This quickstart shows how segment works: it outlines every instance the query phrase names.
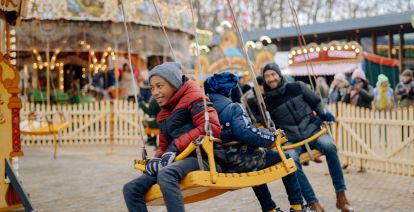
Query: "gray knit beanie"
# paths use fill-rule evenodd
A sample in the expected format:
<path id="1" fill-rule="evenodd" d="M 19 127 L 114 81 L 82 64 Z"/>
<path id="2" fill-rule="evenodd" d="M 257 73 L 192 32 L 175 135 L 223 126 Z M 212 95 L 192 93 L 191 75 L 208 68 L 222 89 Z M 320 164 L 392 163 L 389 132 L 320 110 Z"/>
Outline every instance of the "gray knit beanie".
<path id="1" fill-rule="evenodd" d="M 166 62 L 164 63 L 159 65 L 153 68 L 150 72 L 149 81 L 150 81 L 152 76 L 157 75 L 161 77 L 170 83 L 174 88 L 178 90 L 182 85 L 183 84 L 182 80 L 182 76 L 181 65 L 179 62 Z"/>

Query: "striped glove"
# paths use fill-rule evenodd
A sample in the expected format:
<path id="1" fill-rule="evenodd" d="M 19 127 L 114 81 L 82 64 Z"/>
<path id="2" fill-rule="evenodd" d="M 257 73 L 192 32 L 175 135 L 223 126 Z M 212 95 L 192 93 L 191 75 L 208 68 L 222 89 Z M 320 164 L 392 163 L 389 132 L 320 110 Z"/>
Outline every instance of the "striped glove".
<path id="1" fill-rule="evenodd" d="M 160 166 L 161 158 L 154 158 L 152 159 L 145 164 L 145 166 L 147 174 L 152 176 L 156 176 L 159 170 Z"/>
<path id="2" fill-rule="evenodd" d="M 175 156 L 176 158 L 176 153 L 174 152 L 166 152 L 162 155 L 161 160 L 161 166 L 164 167 L 174 162 Z"/>

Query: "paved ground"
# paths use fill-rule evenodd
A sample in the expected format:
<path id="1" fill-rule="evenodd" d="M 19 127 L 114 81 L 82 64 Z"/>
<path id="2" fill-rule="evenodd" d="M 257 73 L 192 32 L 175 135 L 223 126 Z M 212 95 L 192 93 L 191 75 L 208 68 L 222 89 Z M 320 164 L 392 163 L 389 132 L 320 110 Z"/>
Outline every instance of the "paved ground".
<path id="1" fill-rule="evenodd" d="M 20 178 L 23 182 L 24 189 L 30 194 L 31 202 L 39 212 L 80 211 L 106 211 L 110 212 L 126 210 L 122 194 L 122 185 L 140 174 L 132 168 L 132 161 L 137 158 L 138 147 L 126 146 L 116 146 L 112 154 L 109 154 L 109 147 L 60 147 L 57 160 L 53 160 L 51 147 L 37 148 L 24 148 L 25 156 L 20 159 L 19 164 Z M 414 211 L 414 178 L 369 172 L 361 174 L 352 169 L 345 176 L 348 188 L 348 197 L 357 212 L 390 211 Z M 242 189 L 237 191 L 227 193 L 221 196 L 198 203 L 190 204 L 186 206 L 187 211 L 210 211 L 214 212 L 237 211 L 261 211 L 251 189 Z M 335 196 L 327 170 L 326 163 L 319 164 L 311 163 L 305 170 L 322 204 L 328 212 L 337 211 L 335 207 Z M 288 210 L 287 198 L 281 181 L 270 183 L 271 191 L 274 199 L 283 210 Z M 164 207 L 149 207 L 149 211 L 165 211 Z"/>

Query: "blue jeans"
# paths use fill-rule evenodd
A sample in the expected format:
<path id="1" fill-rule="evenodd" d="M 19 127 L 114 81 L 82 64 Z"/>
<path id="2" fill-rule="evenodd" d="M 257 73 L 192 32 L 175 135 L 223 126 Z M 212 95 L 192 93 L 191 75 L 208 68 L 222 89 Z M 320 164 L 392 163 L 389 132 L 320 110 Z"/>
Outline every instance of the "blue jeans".
<path id="1" fill-rule="evenodd" d="M 160 187 L 166 207 L 169 212 L 180 212 L 185 210 L 183 198 L 180 189 L 180 182 L 189 172 L 200 169 L 197 162 L 197 158 L 190 157 L 177 162 L 175 162 L 161 169 L 160 170 L 157 176 L 152 176 L 144 174 L 124 185 L 123 191 L 124 197 L 127 207 L 130 212 L 148 212 L 144 199 L 145 193 L 149 190 L 152 185 L 157 183 Z"/>
<path id="2" fill-rule="evenodd" d="M 299 183 L 297 179 L 296 172 L 293 173 L 282 178 L 282 180 L 288 195 L 288 199 L 291 205 L 296 204 L 303 204 L 300 187 Z M 253 189 L 256 196 L 259 201 L 263 211 L 268 211 L 275 208 L 276 206 L 275 202 L 272 200 L 270 192 L 266 183 L 258 186 L 254 186 Z M 273 165 L 281 161 L 280 157 L 276 151 L 268 150 L 266 152 L 266 163 L 265 168 Z"/>
<path id="3" fill-rule="evenodd" d="M 311 149 L 316 149 L 323 153 L 326 157 L 328 167 L 335 191 L 338 192 L 346 190 L 346 187 L 344 179 L 341 164 L 337 152 L 337 150 L 332 138 L 327 134 L 325 134 L 320 137 L 312 142 L 308 143 Z M 289 155 L 293 158 L 297 167 L 297 174 L 298 180 L 300 184 L 302 195 L 305 199 L 308 204 L 315 203 L 317 199 L 312 187 L 303 171 L 302 167 L 300 163 L 300 154 L 302 153 L 302 149 L 300 148 L 292 149 L 287 151 Z M 288 142 L 287 144 L 293 144 Z"/>

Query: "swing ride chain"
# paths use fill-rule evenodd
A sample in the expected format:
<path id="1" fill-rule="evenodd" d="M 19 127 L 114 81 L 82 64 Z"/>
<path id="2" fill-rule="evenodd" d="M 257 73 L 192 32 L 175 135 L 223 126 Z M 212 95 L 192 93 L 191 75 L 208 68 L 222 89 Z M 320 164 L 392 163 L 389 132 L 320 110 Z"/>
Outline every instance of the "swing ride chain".
<path id="1" fill-rule="evenodd" d="M 207 105 L 206 95 L 204 87 L 204 83 L 201 83 L 201 86 L 203 94 L 203 103 L 205 120 L 205 124 L 204 128 L 205 130 L 206 136 L 209 136 L 210 140 L 211 140 L 215 139 L 213 137 L 211 124 L 209 118 L 209 114 L 208 110 Z M 193 4 L 192 0 L 190 0 L 188 1 L 190 10 L 192 15 L 192 21 L 193 31 L 195 38 L 196 49 L 197 55 L 197 65 L 199 70 L 202 71 L 201 66 L 200 54 L 199 49 L 199 43 L 198 36 L 195 23 L 196 23 L 194 10 L 193 8 Z"/>
<path id="2" fill-rule="evenodd" d="M 196 152 L 198 165 L 201 171 L 204 171 L 205 169 L 203 162 L 203 160 L 201 152 L 201 145 L 203 144 L 204 140 L 204 136 L 199 136 L 198 138 L 193 141 L 193 144 L 197 145 L 196 146 Z"/>
<path id="3" fill-rule="evenodd" d="M 137 89 L 138 91 L 136 80 L 134 76 L 135 76 L 133 70 L 131 56 L 131 47 L 129 33 L 127 26 L 127 22 L 126 18 L 125 9 L 124 5 L 123 0 L 118 0 L 118 5 L 123 17 L 123 23 L 125 31 L 126 39 L 127 43 L 128 61 L 130 70 L 132 77 L 134 92 L 134 96 L 135 102 L 139 109 L 138 98 L 138 94 Z M 142 125 L 140 124 L 139 123 L 140 137 L 142 142 L 141 143 L 141 155 L 143 160 L 147 160 L 147 152 L 145 148 L 145 141 L 144 141 Z M 138 116 L 138 122 L 142 124 L 141 119 L 139 115 Z"/>
<path id="4" fill-rule="evenodd" d="M 244 45 L 244 40 L 237 23 L 237 20 L 232 6 L 230 0 L 227 0 L 227 4 L 231 15 L 233 19 L 233 25 L 240 39 L 241 43 L 240 47 L 243 51 L 245 59 L 248 65 L 248 70 L 253 79 L 252 79 L 254 86 L 253 88 L 255 92 L 259 102 L 260 107 L 260 111 L 262 115 L 265 120 L 266 127 L 274 132 L 275 130 L 275 126 L 269 115 L 262 95 L 258 88 L 259 88 L 255 73 L 254 72 L 253 66 L 250 60 L 246 49 Z"/>

